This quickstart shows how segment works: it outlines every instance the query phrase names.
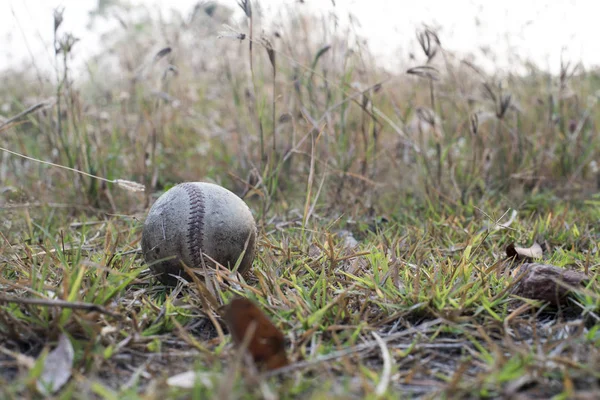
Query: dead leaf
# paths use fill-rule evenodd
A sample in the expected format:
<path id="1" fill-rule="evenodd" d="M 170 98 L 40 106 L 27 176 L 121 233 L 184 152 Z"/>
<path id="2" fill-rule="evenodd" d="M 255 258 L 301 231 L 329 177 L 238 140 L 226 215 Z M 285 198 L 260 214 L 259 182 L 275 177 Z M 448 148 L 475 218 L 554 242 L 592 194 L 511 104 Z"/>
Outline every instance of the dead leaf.
<path id="1" fill-rule="evenodd" d="M 343 244 L 342 245 L 345 250 L 350 250 L 350 251 L 355 249 L 358 247 L 359 243 L 354 237 L 351 231 L 345 230 L 341 230 L 337 232 L 338 237 L 339 237 L 343 240 Z"/>
<path id="2" fill-rule="evenodd" d="M 321 248 L 313 243 L 312 245 L 311 243 L 308 249 L 308 256 L 314 260 L 315 260 L 321 257 L 323 253 Z"/>
<path id="3" fill-rule="evenodd" d="M 256 364 L 263 367 L 267 370 L 273 370 L 289 364 L 285 349 L 285 339 L 283 334 L 252 301 L 244 298 L 234 298 L 224 309 L 223 317 L 228 326 L 235 344 L 240 347 L 245 340 L 248 342 L 248 350 Z M 246 335 L 252 335 L 249 339 L 245 339 Z"/>
<path id="4" fill-rule="evenodd" d="M 554 305 L 558 305 L 562 303 L 569 292 L 571 287 L 580 287 L 588 278 L 585 274 L 551 265 L 532 263 L 525 263 L 515 270 L 512 274 L 518 281 L 511 292 L 516 295 L 526 298 L 548 302 Z"/>
<path id="5" fill-rule="evenodd" d="M 513 242 L 506 248 L 506 252 L 507 258 L 516 260 L 521 261 L 531 261 L 542 258 L 543 254 L 543 250 L 542 246 L 538 243 L 534 242 L 532 246 L 528 248 L 516 247 Z"/>
<path id="6" fill-rule="evenodd" d="M 172 387 L 176 387 L 180 388 L 189 389 L 193 388 L 198 383 L 209 389 L 212 389 L 214 385 L 212 380 L 213 374 L 205 372 L 188 371 L 169 377 L 167 380 L 167 384 Z"/>
<path id="7" fill-rule="evenodd" d="M 57 347 L 48 354 L 45 359 L 42 372 L 37 382 L 37 389 L 42 395 L 47 396 L 55 393 L 70 379 L 74 356 L 74 351 L 71 343 L 68 337 L 63 333 L 59 338 Z"/>

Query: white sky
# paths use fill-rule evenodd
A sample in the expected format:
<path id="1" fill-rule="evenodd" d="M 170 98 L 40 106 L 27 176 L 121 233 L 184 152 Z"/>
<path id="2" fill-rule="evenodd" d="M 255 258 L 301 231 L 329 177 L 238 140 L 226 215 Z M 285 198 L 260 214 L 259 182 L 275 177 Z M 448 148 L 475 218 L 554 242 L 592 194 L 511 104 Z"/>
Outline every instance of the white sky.
<path id="1" fill-rule="evenodd" d="M 528 57 L 542 68 L 556 72 L 560 65 L 561 53 L 566 60 L 581 62 L 587 67 L 600 65 L 600 55 L 597 2 L 593 0 L 506 0 L 499 1 L 469 0 L 336 0 L 334 9 L 331 0 L 305 0 L 305 5 L 297 4 L 297 0 L 261 0 L 262 7 L 272 13 L 278 5 L 285 4 L 308 8 L 318 13 L 326 13 L 333 9 L 342 18 L 350 12 L 355 15 L 362 25 L 360 32 L 368 39 L 372 49 L 391 65 L 416 45 L 415 28 L 424 23 L 442 26 L 441 40 L 446 49 L 460 52 L 481 54 L 478 48 L 486 45 L 499 57 L 496 64 L 504 67 L 511 66 L 510 53 Z M 98 35 L 87 30 L 88 12 L 96 6 L 98 0 L 0 0 L 0 68 L 19 66 L 35 57 L 37 65 L 49 68 L 52 64 L 53 9 L 61 5 L 65 7 L 63 32 L 69 31 L 82 40 L 75 46 L 80 60 L 99 49 Z M 130 0 L 133 4 L 142 3 L 166 10 L 174 8 L 188 14 L 197 0 Z M 236 0 L 221 0 L 237 9 Z M 476 26 L 476 18 L 481 22 Z"/>

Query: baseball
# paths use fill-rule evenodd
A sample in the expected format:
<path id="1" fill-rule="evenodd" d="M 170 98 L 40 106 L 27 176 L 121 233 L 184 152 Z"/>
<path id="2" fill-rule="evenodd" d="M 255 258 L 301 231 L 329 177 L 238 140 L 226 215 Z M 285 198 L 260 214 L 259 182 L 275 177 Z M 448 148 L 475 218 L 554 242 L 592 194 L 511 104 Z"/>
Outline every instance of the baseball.
<path id="1" fill-rule="evenodd" d="M 200 182 L 187 182 L 175 186 L 160 196 L 151 208 L 145 221 L 143 228 L 141 245 L 144 258 L 151 270 L 162 283 L 171 285 L 176 284 L 177 279 L 171 275 L 178 275 L 189 278 L 182 267 L 182 263 L 191 268 L 202 268 L 202 256 L 206 265 L 213 265 L 208 256 L 227 268 L 233 268 L 241 255 L 246 250 L 238 269 L 242 274 L 249 270 L 254 258 L 257 231 L 255 222 L 250 210 L 244 201 L 232 192 L 216 184 Z"/>

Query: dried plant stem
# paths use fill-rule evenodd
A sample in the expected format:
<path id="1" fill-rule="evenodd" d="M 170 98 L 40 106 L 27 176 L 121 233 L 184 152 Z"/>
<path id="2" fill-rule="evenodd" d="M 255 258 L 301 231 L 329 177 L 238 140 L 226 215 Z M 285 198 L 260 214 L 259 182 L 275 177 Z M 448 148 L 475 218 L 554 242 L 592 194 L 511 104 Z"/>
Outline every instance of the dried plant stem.
<path id="1" fill-rule="evenodd" d="M 442 190 L 442 158 L 441 139 L 436 133 L 437 126 L 436 115 L 437 115 L 436 110 L 435 93 L 433 80 L 429 79 L 430 99 L 431 105 L 434 115 L 431 121 L 432 125 L 432 129 L 436 138 L 436 146 L 437 168 L 437 179 L 440 190 Z"/>
<path id="2" fill-rule="evenodd" d="M 272 77 L 273 81 L 273 85 L 272 108 L 272 122 L 273 126 L 272 133 L 272 151 L 273 153 L 272 158 L 275 163 L 276 151 L 276 130 L 277 126 L 276 109 L 277 92 L 276 77 L 276 69 L 274 65 L 272 69 L 273 71 Z"/>
<path id="3" fill-rule="evenodd" d="M 371 332 L 380 348 L 382 353 L 383 363 L 383 367 L 381 377 L 379 382 L 376 388 L 376 395 L 379 397 L 384 395 L 388 388 L 391 376 L 392 366 L 392 359 L 388 348 L 385 343 L 380 336 L 376 332 Z"/>
<path id="4" fill-rule="evenodd" d="M 323 115 L 325 116 L 330 112 L 351 101 L 360 106 L 362 106 L 358 97 L 371 90 L 374 86 L 392 83 L 401 78 L 397 77 L 390 77 L 360 92 L 352 93 L 345 90 L 343 86 L 326 77 L 326 76 L 316 71 L 316 69 L 299 63 L 297 59 L 285 53 L 274 50 L 278 57 L 282 57 L 294 63 L 295 66 L 310 73 L 310 77 L 317 76 L 326 83 L 338 89 L 343 95 L 343 100 L 328 109 Z M 416 154 L 421 154 L 421 147 L 409 139 L 408 135 L 400 126 L 373 104 L 371 107 L 372 111 L 364 110 L 373 118 L 378 117 L 385 121 L 399 136 L 402 142 L 411 147 Z M 248 40 L 253 43 L 252 35 L 250 33 Z M 251 68 L 252 70 L 252 57 L 250 57 Z M 308 79 L 309 86 L 312 79 Z M 324 120 L 324 116 L 319 121 Z"/>
<path id="5" fill-rule="evenodd" d="M 75 165 L 74 160 L 71 156 L 70 152 L 70 148 L 63 134 L 63 122 L 62 117 L 63 111 L 61 107 L 63 86 L 67 83 L 68 77 L 68 61 L 67 63 L 68 52 L 64 51 L 60 52 L 56 51 L 57 65 L 58 63 L 58 55 L 62 53 L 63 57 L 63 74 L 61 78 L 59 75 L 59 68 L 56 69 L 58 84 L 56 88 L 57 123 L 56 132 L 68 161 L 70 167 Z M 54 36 L 55 49 L 59 44 L 55 29 Z"/>
<path id="6" fill-rule="evenodd" d="M 295 363 L 264 374 L 265 377 L 271 377 L 286 374 L 301 369 L 317 365 L 326 362 L 349 356 L 358 353 L 369 352 L 381 346 L 379 340 L 373 340 L 357 345 L 349 347 L 309 360 Z M 389 335 L 381 338 L 381 342 L 388 343 L 403 337 L 419 334 L 424 334 L 432 328 L 444 322 L 440 317 L 423 323 L 400 332 Z"/>
<path id="7" fill-rule="evenodd" d="M 239 0 L 238 4 L 245 14 L 248 20 L 248 25 L 249 31 L 248 35 L 249 51 L 250 77 L 252 90 L 255 101 L 256 101 L 257 95 L 253 58 L 253 46 L 254 40 L 253 29 L 254 19 L 252 9 L 252 5 L 250 0 Z M 261 116 L 262 113 L 258 112 L 255 105 L 254 110 L 258 125 L 260 142 L 261 156 L 261 163 L 264 163 L 266 158 L 264 138 L 264 131 Z"/>
<path id="8" fill-rule="evenodd" d="M 51 99 L 50 101 L 44 101 L 36 104 L 28 108 L 14 116 L 8 119 L 0 125 L 0 132 L 5 128 L 6 128 L 12 123 L 27 115 L 50 106 L 54 103 Z"/>
<path id="9" fill-rule="evenodd" d="M 312 192 L 313 183 L 314 181 L 315 159 L 315 145 L 316 147 L 314 135 L 312 135 L 311 140 L 311 157 L 309 174 L 308 178 L 306 196 L 304 210 L 302 226 L 303 230 L 305 229 L 308 222 L 309 216 L 309 209 Z"/>
<path id="10" fill-rule="evenodd" d="M 94 179 L 106 182 L 115 184 L 131 191 L 144 191 L 144 186 L 136 182 L 120 179 L 116 179 L 112 180 L 101 177 L 73 168 L 38 159 L 24 155 L 2 147 L 0 147 L 0 151 L 4 151 L 5 152 L 28 160 L 47 165 L 67 170 L 78 173 L 82 175 L 90 177 Z"/>
<path id="11" fill-rule="evenodd" d="M 93 303 L 73 302 L 56 299 L 43 299 L 23 298 L 11 297 L 0 295 L 0 302 L 5 303 L 9 303 L 33 305 L 64 308 L 77 309 L 97 312 L 111 316 L 115 318 L 121 318 L 120 314 L 115 313 L 102 306 Z"/>

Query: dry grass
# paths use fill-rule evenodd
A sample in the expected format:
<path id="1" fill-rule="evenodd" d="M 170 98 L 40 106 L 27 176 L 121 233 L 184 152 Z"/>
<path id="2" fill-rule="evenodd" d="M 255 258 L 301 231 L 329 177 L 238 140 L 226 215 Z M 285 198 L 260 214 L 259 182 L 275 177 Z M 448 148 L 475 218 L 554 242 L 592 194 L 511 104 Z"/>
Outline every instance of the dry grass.
<path id="1" fill-rule="evenodd" d="M 73 39 L 59 40 L 58 77 L 29 76 L 28 72 L 10 71 L 3 76 L 0 103 L 8 105 L 0 123 L 0 147 L 67 169 L 0 152 L 0 258 L 0 392 L 3 398 L 36 398 L 35 382 L 41 371 L 43 350 L 55 345 L 61 333 L 69 335 L 75 351 L 72 377 L 59 394 L 60 398 L 176 398 L 224 396 L 235 398 L 412 398 L 592 398 L 599 388 L 600 336 L 598 281 L 598 171 L 598 73 L 565 65 L 560 76 L 550 76 L 530 66 L 526 75 L 488 75 L 456 57 L 432 29 L 417 35 L 422 50 L 406 72 L 382 70 L 360 39 L 334 29 L 335 23 L 299 14 L 300 4 L 288 10 L 293 17 L 263 36 L 259 12 L 243 1 L 248 25 L 234 31 L 229 9 L 202 5 L 189 17 L 158 21 L 137 10 L 115 9 L 123 25 L 106 37 L 106 50 L 89 63 L 88 76 L 74 81 L 67 67 Z M 210 272 L 215 299 L 222 305 L 238 293 L 256 300 L 286 336 L 292 365 L 264 377 L 239 364 L 225 328 L 209 322 L 215 317 L 195 283 L 171 289 L 160 286 L 148 274 L 139 250 L 141 222 L 155 197 L 178 182 L 199 180 L 215 181 L 244 197 L 255 214 L 261 240 L 252 275 L 246 281 L 221 269 Z M 510 294 L 514 281 L 503 259 L 506 246 L 513 242 L 527 246 L 541 238 L 546 246 L 542 262 L 586 272 L 591 280 L 558 309 Z M 175 388 L 167 378 L 192 369 L 199 374 L 194 387 Z M 145 192 L 122 190 L 123 181 L 143 183 Z"/>

